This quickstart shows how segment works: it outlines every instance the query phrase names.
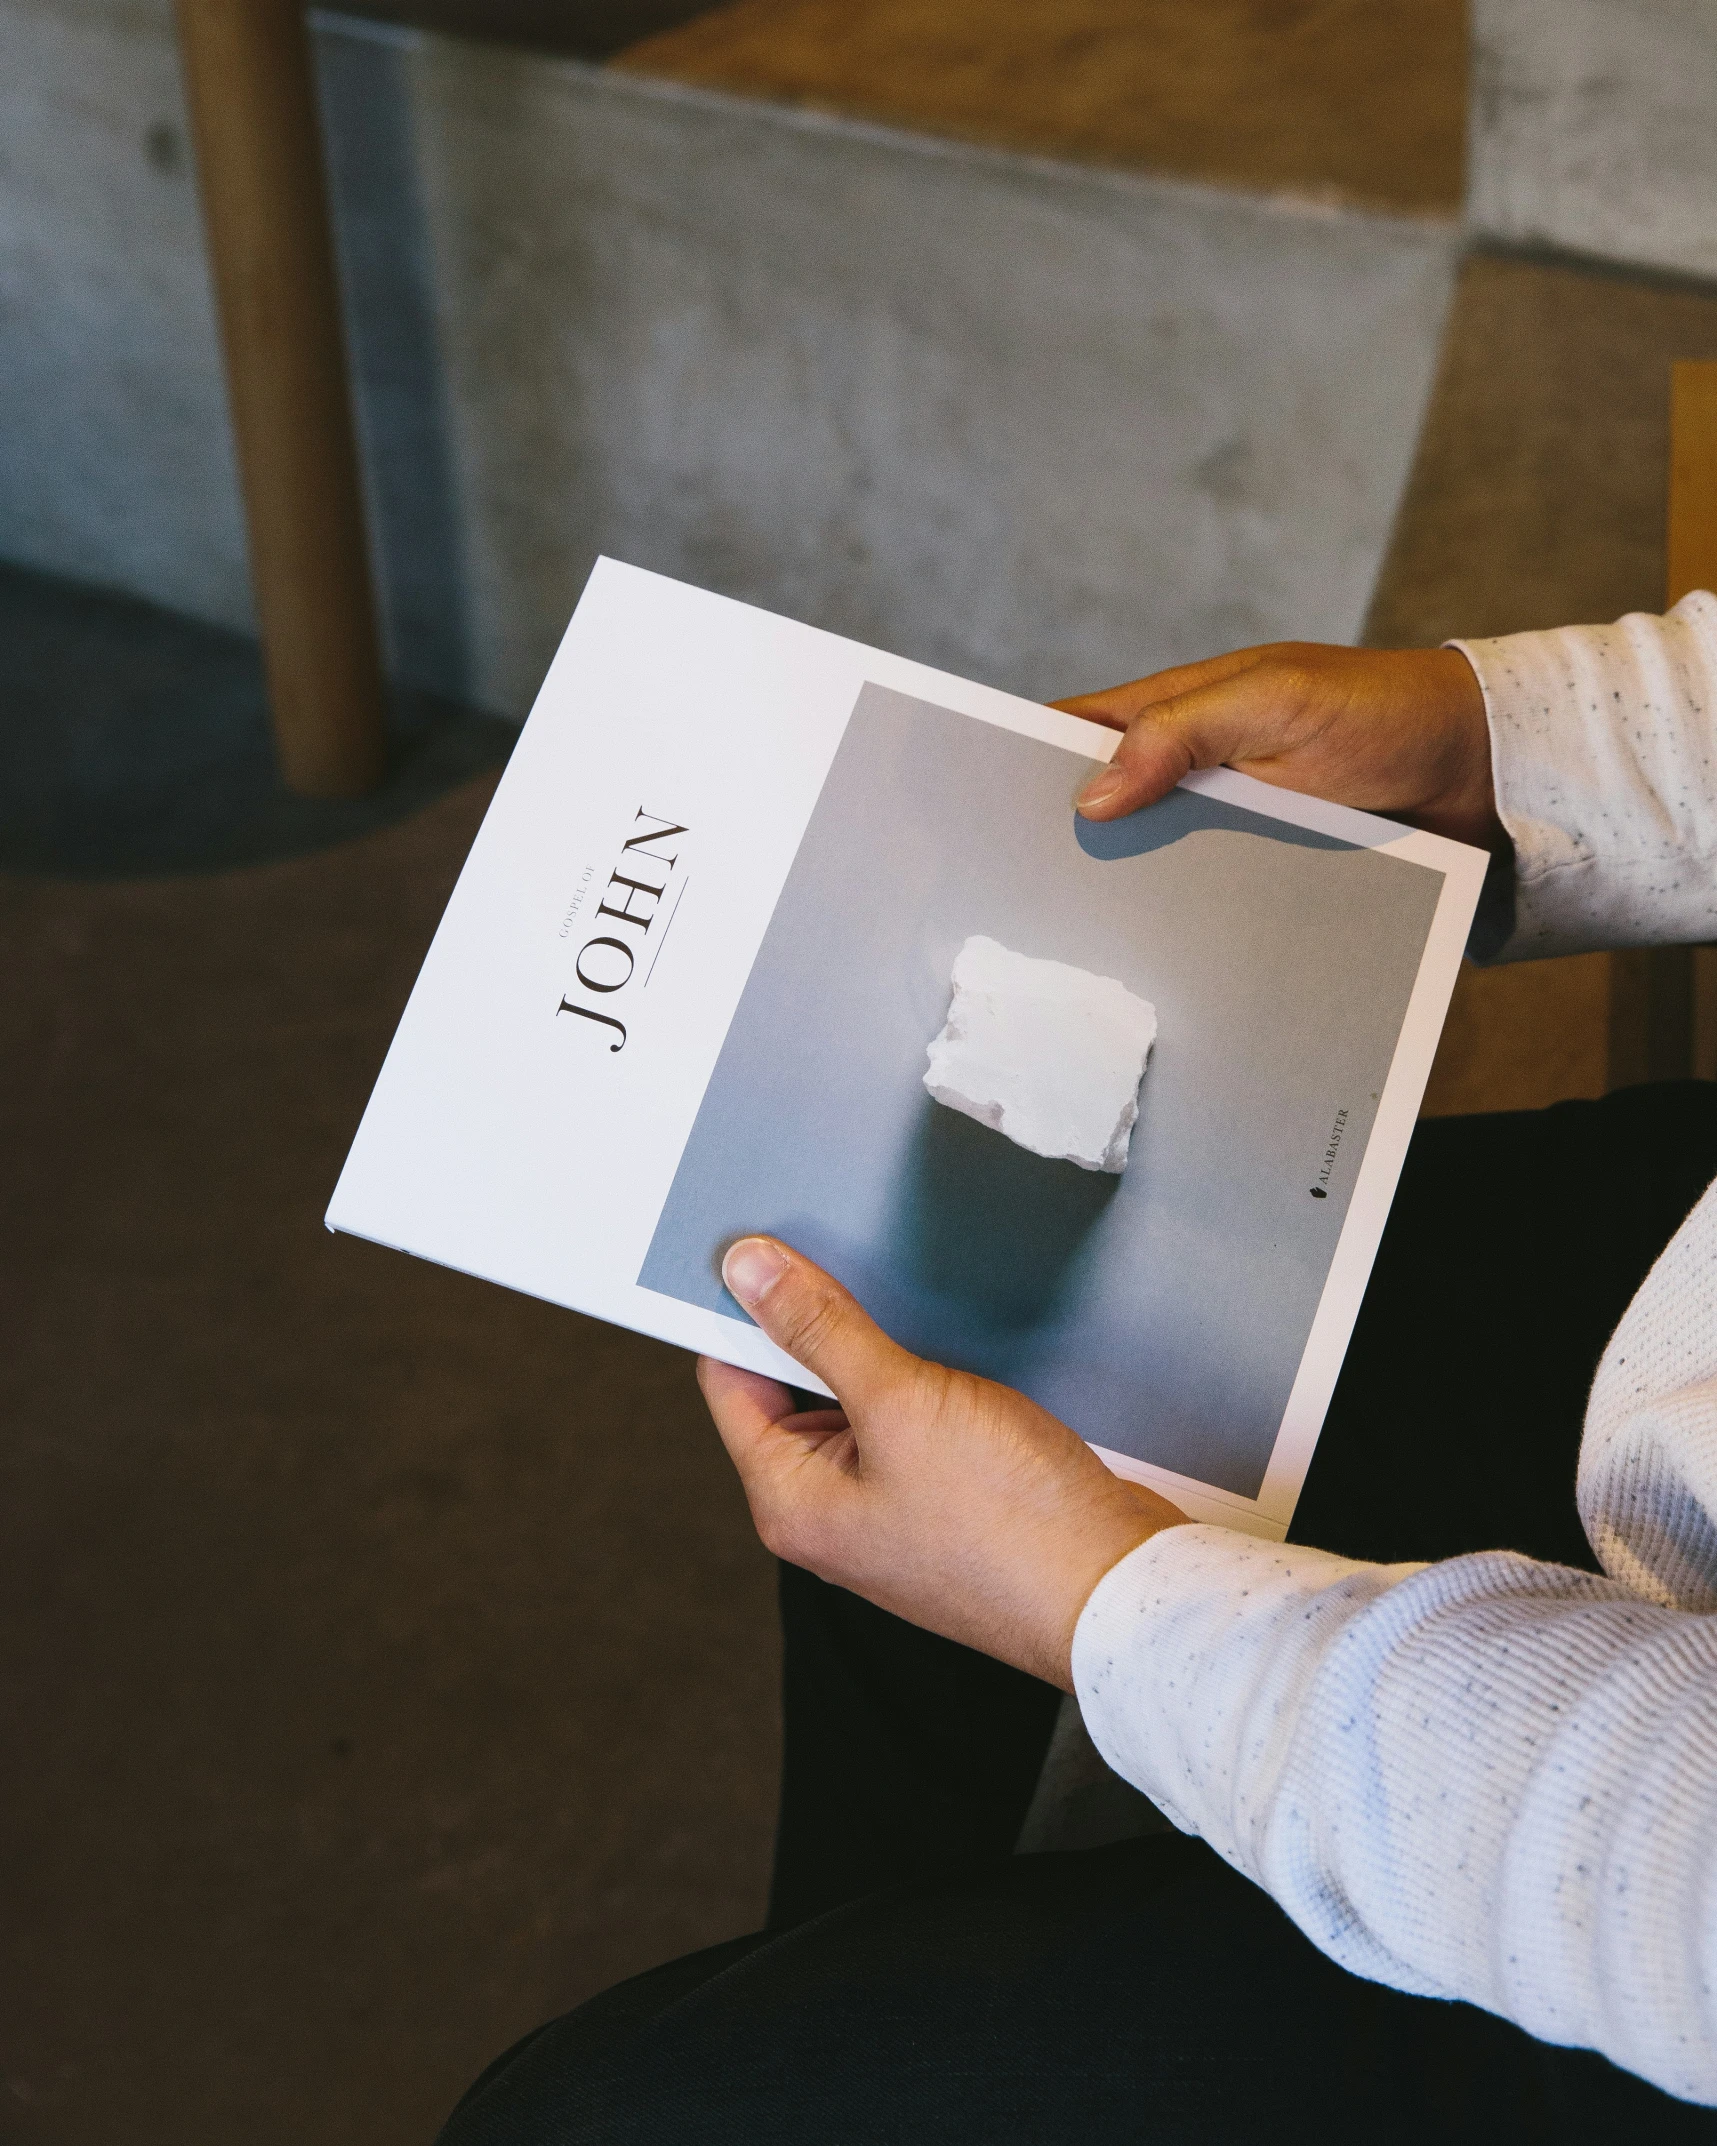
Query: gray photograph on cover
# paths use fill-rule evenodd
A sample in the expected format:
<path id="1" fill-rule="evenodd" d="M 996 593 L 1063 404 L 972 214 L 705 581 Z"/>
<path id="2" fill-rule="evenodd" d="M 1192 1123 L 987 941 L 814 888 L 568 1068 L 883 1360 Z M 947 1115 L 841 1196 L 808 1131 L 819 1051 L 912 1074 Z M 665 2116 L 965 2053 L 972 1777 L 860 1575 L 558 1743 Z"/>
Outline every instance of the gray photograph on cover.
<path id="1" fill-rule="evenodd" d="M 871 684 L 861 693 L 737 1008 L 638 1279 L 645 1288 L 743 1320 L 718 1275 L 722 1251 L 742 1233 L 773 1232 L 834 1272 L 896 1338 L 911 1349 L 1019 1386 L 1093 1442 L 1248 1497 L 1256 1496 L 1309 1334 L 1443 885 L 1439 872 L 1181 789 L 1145 813 L 1102 825 L 1077 820 L 1070 799 L 1091 767 L 1057 748 Z M 970 935 L 1119 981 L 1156 1008 L 1159 1021 L 1125 1171 L 1117 1177 L 1038 1157 L 926 1094 L 926 1048 L 946 1019 L 953 957 Z"/>

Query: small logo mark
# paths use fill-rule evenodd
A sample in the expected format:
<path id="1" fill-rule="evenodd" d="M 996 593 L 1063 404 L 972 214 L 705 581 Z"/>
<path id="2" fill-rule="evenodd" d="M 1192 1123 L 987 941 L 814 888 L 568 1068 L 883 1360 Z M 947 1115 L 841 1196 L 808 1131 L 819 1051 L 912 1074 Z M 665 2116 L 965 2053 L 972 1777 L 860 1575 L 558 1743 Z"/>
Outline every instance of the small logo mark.
<path id="1" fill-rule="evenodd" d="M 1310 1196 L 1316 1199 L 1326 1199 L 1328 1195 L 1326 1190 L 1319 1186 L 1312 1186 L 1310 1190 Z"/>

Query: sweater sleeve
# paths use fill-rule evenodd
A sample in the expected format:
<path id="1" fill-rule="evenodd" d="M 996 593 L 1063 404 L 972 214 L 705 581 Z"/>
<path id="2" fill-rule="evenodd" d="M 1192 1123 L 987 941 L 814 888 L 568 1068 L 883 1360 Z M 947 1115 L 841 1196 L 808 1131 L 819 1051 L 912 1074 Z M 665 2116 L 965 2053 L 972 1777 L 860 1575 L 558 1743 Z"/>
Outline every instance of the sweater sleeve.
<path id="1" fill-rule="evenodd" d="M 1602 948 L 1701 941 L 1717 937 L 1717 597 L 1695 591 L 1663 618 L 1633 613 L 1613 624 L 1456 642 L 1477 673 L 1486 700 L 1499 813 L 1515 851 L 1512 924 L 1489 957 L 1509 961 Z"/>
<path id="2" fill-rule="evenodd" d="M 1636 1299 L 1600 1366 L 1581 1457 L 1580 1504 L 1606 1576 L 1585 1575 L 1499 1550 L 1426 1567 L 1372 1566 L 1194 1524 L 1163 1531 L 1113 1568 L 1092 1595 L 1075 1634 L 1074 1682 L 1091 1736 L 1110 1764 L 1276 1898 L 1312 1941 L 1351 1970 L 1408 1991 L 1475 2002 L 1550 2042 L 1592 2047 L 1679 2097 L 1717 2105 L 1717 1390 L 1717 1192 L 1707 1194 Z"/>

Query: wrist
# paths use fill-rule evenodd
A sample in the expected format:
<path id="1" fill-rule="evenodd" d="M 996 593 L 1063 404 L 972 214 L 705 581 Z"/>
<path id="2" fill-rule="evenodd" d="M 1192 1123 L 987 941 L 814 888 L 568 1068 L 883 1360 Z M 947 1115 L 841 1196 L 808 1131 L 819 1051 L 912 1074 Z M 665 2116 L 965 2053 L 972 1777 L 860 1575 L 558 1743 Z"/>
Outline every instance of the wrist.
<path id="1" fill-rule="evenodd" d="M 1441 786 L 1425 810 L 1412 816 L 1429 830 L 1495 853 L 1507 847 L 1508 839 L 1497 810 L 1489 718 L 1485 691 L 1475 666 L 1459 643 L 1449 643 L 1434 651 L 1423 651 L 1421 660 L 1434 676 L 1444 742 Z"/>
<path id="2" fill-rule="evenodd" d="M 1059 1613 L 1049 1651 L 1048 1664 L 1034 1672 L 1069 1694 L 1073 1689 L 1072 1654 L 1076 1630 L 1088 1602 L 1106 1577 L 1143 1545 L 1171 1527 L 1187 1524 L 1187 1515 L 1141 1485 L 1117 1484 L 1118 1488 L 1138 1495 L 1128 1500 L 1131 1510 L 1118 1511 L 1112 1524 L 1097 1535 L 1083 1539 L 1078 1556 L 1070 1560 L 1060 1593 Z"/>

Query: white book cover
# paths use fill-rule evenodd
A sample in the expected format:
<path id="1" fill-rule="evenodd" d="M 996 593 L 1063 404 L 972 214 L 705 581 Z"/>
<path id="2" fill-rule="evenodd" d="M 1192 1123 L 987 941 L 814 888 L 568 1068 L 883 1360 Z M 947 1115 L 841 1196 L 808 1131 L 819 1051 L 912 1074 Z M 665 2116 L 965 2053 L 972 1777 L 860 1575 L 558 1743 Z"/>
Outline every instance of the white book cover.
<path id="1" fill-rule="evenodd" d="M 328 1225 L 815 1390 L 723 1290 L 719 1259 L 736 1236 L 770 1231 L 829 1268 L 905 1346 L 1020 1387 L 1069 1423 L 1116 1469 L 1157 1486 L 1192 1515 L 1280 1538 L 1291 1518 L 1380 1239 L 1486 869 L 1481 851 L 1223 771 L 1195 775 L 1148 811 L 1102 825 L 1075 816 L 1073 796 L 1119 741 L 1104 727 L 606 559 L 595 569 L 496 792 L 406 1007 L 328 1210 Z M 1045 1159 L 930 1095 L 923 1077 L 949 1011 L 953 962 L 971 938 L 1118 983 L 1158 1022 L 1121 1170 Z"/>

